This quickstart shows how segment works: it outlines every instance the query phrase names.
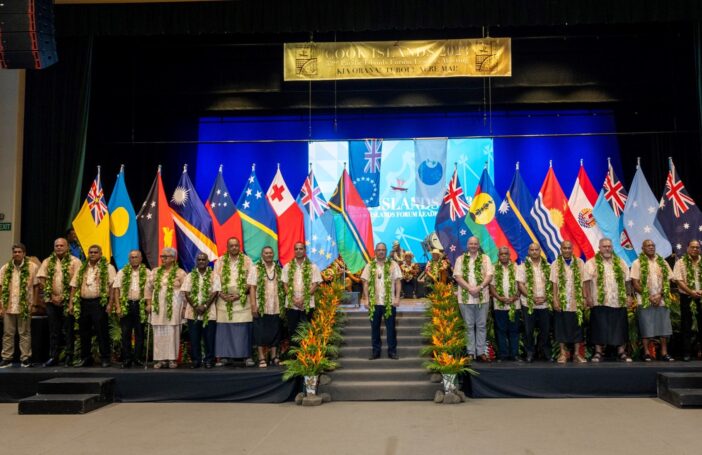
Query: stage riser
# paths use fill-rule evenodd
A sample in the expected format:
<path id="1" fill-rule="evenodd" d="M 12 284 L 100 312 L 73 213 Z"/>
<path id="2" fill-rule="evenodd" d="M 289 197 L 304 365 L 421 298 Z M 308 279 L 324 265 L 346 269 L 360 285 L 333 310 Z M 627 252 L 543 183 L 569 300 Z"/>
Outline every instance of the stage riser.
<path id="1" fill-rule="evenodd" d="M 345 336 L 341 345 L 351 347 L 371 347 L 371 339 L 370 334 L 367 336 Z M 410 346 L 420 348 L 423 346 L 424 338 L 418 335 L 398 335 L 397 340 L 398 346 Z"/>
<path id="2" fill-rule="evenodd" d="M 410 317 L 396 318 L 396 327 L 421 327 L 427 322 L 426 318 L 422 316 L 423 317 Z M 346 327 L 366 326 L 370 327 L 370 320 L 366 314 L 365 316 L 361 317 L 346 318 L 345 323 Z"/>
<path id="3" fill-rule="evenodd" d="M 366 347 L 342 347 L 340 350 L 340 359 L 343 363 L 345 357 L 368 357 L 371 355 L 372 349 L 369 341 Z M 397 352 L 400 357 L 407 356 L 416 357 L 420 348 L 419 346 L 403 346 L 398 343 Z M 387 345 L 383 339 L 381 357 L 388 355 L 387 354 Z"/>
<path id="4" fill-rule="evenodd" d="M 19 414 L 84 414 L 99 408 L 107 404 L 106 402 L 100 400 L 100 396 L 96 394 L 76 394 L 72 395 L 37 395 L 21 400 L 18 407 Z"/>
<path id="5" fill-rule="evenodd" d="M 659 375 L 658 379 L 659 383 L 659 387 L 676 388 L 702 388 L 702 374 L 696 374 L 692 373 L 688 374 L 684 373 L 666 373 Z"/>
<path id="6" fill-rule="evenodd" d="M 370 341 L 371 333 L 371 328 L 369 324 L 367 327 L 348 327 L 344 329 L 344 336 L 366 336 Z M 396 327 L 396 334 L 399 336 L 421 336 L 421 328 L 417 327 Z M 385 337 L 385 329 L 384 324 L 381 327 L 381 334 Z"/>
<path id="7" fill-rule="evenodd" d="M 428 381 L 430 376 L 427 370 L 421 368 L 413 369 L 391 369 L 387 368 L 383 369 L 380 368 L 374 369 L 363 368 L 365 369 L 339 369 L 334 374 L 335 380 L 348 381 L 397 381 L 401 382 L 406 381 Z"/>
<path id="8" fill-rule="evenodd" d="M 421 368 L 425 359 L 414 356 L 412 357 L 403 357 L 398 360 L 394 360 L 382 357 L 371 362 L 364 358 L 362 359 L 345 358 L 339 360 L 343 360 L 343 368 L 336 370 L 340 372 L 344 370 L 361 369 L 366 369 L 370 367 L 382 369 L 389 368 L 404 368 L 408 369 L 413 368 Z"/>
<path id="9" fill-rule="evenodd" d="M 435 392 L 441 388 L 440 384 L 429 383 L 428 378 L 426 381 L 410 382 L 406 381 L 398 382 L 387 381 L 379 382 L 361 382 L 351 381 L 341 384 L 333 382 L 327 386 L 320 387 L 320 391 L 330 393 L 334 401 L 426 401 L 434 399 Z"/>
<path id="10" fill-rule="evenodd" d="M 668 373 L 659 373 L 657 377 L 658 391 L 658 397 L 680 408 L 693 408 L 702 407 L 702 372 L 696 373 L 692 372 L 684 373 Z"/>
<path id="11" fill-rule="evenodd" d="M 38 394 L 97 394 L 100 398 L 100 400 L 108 403 L 114 401 L 114 393 L 115 383 L 114 378 L 95 378 L 73 377 L 65 377 L 43 381 L 38 384 Z"/>

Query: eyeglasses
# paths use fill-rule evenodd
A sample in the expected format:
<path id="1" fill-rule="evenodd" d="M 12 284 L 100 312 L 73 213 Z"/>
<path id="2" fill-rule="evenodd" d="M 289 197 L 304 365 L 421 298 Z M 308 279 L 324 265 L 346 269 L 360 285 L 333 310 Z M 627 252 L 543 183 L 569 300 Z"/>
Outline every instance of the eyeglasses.
<path id="1" fill-rule="evenodd" d="M 165 258 L 172 258 L 176 256 L 171 255 L 160 255 L 160 258 L 164 259 Z"/>

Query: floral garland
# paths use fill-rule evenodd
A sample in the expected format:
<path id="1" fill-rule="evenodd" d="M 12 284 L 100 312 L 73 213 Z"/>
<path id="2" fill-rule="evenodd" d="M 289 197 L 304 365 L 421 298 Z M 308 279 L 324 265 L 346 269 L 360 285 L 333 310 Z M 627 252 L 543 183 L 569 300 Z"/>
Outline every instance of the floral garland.
<path id="1" fill-rule="evenodd" d="M 169 320 L 172 318 L 173 310 L 174 284 L 178 269 L 174 264 L 169 272 L 167 279 L 166 296 L 166 301 L 167 311 L 166 315 Z M 160 304 L 159 299 L 162 286 L 162 280 L 164 272 L 164 267 L 159 267 L 154 280 L 155 282 L 154 288 L 153 309 L 155 314 L 159 314 L 160 308 Z"/>
<path id="2" fill-rule="evenodd" d="M 640 279 L 642 290 L 641 294 L 642 306 L 645 309 L 650 307 L 650 292 L 648 286 L 648 279 L 650 271 L 648 257 L 643 253 L 639 255 L 640 273 Z M 665 307 L 669 307 L 671 302 L 670 285 L 668 267 L 664 260 L 660 255 L 656 254 L 655 260 L 661 271 L 663 280 L 662 299 Z"/>
<path id="3" fill-rule="evenodd" d="M 198 304 L 197 307 L 200 303 L 200 279 L 201 275 L 197 269 L 191 272 L 191 276 L 192 286 L 190 294 L 190 299 Z M 211 278 L 212 280 L 212 269 L 207 266 L 203 279 L 202 287 L 207 293 L 205 298 L 209 297 L 209 292 L 212 287 Z M 206 327 L 209 321 L 209 311 L 205 311 L 203 315 L 203 327 Z"/>
<path id="4" fill-rule="evenodd" d="M 578 325 L 581 327 L 584 319 L 584 296 L 582 286 L 581 273 L 577 263 L 578 259 L 576 258 L 572 258 L 572 264 L 569 266 L 573 274 L 573 281 L 574 295 L 576 302 L 576 314 Z M 566 311 L 567 306 L 566 291 L 567 282 L 566 278 L 565 269 L 566 265 L 563 257 L 559 254 L 557 261 L 558 285 L 559 283 L 558 295 L 559 303 L 562 311 Z"/>
<path id="5" fill-rule="evenodd" d="M 390 317 L 392 313 L 392 293 L 390 271 L 391 261 L 386 259 L 383 265 L 383 270 L 384 304 L 385 308 L 384 315 L 386 319 Z M 377 262 L 376 260 L 372 260 L 369 265 L 370 268 L 369 273 L 370 278 L 368 287 L 369 299 L 369 316 L 370 320 L 373 320 L 376 303 L 376 284 Z"/>
<path id="6" fill-rule="evenodd" d="M 71 262 L 71 258 L 70 254 L 65 254 L 63 259 L 60 260 L 61 264 L 63 289 L 62 298 L 62 302 L 68 302 L 70 295 L 70 274 L 69 269 Z M 44 298 L 46 302 L 47 297 L 50 298 L 53 293 L 53 285 L 56 268 L 56 264 L 59 260 L 55 253 L 52 253 L 49 259 L 47 271 L 48 278 L 46 280 L 44 287 Z M 63 309 L 67 309 L 65 305 Z"/>
<path id="7" fill-rule="evenodd" d="M 624 277 L 624 273 L 621 266 L 621 261 L 616 253 L 612 253 L 613 268 L 617 287 L 618 300 L 620 307 L 626 307 L 626 290 Z M 602 305 L 605 299 L 604 282 L 604 265 L 602 256 L 599 252 L 595 255 L 597 279 L 598 301 L 598 305 Z"/>
<path id="8" fill-rule="evenodd" d="M 122 279 L 122 283 L 120 291 L 120 304 L 122 315 L 126 316 L 128 312 L 128 296 L 131 285 L 132 266 L 128 264 L 122 270 L 123 275 Z M 144 293 L 147 277 L 147 270 L 144 264 L 140 264 L 138 269 L 139 283 L 139 309 L 140 319 L 142 323 L 146 322 L 146 301 Z"/>
<path id="9" fill-rule="evenodd" d="M 483 262 L 482 257 L 479 253 L 477 257 L 473 262 L 473 270 L 476 283 L 479 285 L 483 282 Z M 467 282 L 469 281 L 469 263 L 472 259 L 468 252 L 463 254 L 462 269 L 461 271 L 463 279 Z M 462 303 L 467 303 L 468 297 L 468 290 L 461 288 Z M 476 268 L 475 265 L 476 260 L 480 260 L 480 266 Z"/>
<path id="10" fill-rule="evenodd" d="M 20 293 L 19 297 L 20 313 L 22 319 L 28 319 L 30 316 L 30 307 L 27 294 L 27 284 L 29 276 L 29 264 L 27 260 L 24 260 L 20 269 L 20 281 L 19 285 Z M 10 300 L 10 294 L 11 282 L 15 269 L 12 259 L 7 264 L 3 278 L 2 285 L 2 297 L 3 307 L 6 312 L 8 308 Z"/>
<path id="11" fill-rule="evenodd" d="M 108 271 L 108 265 L 105 257 L 101 257 L 97 264 L 100 277 L 99 292 L 100 305 L 104 307 L 106 306 L 109 300 Z M 81 307 L 81 290 L 84 278 L 89 262 L 88 259 L 82 263 L 77 275 L 76 291 L 74 294 L 73 306 L 74 310 L 74 317 L 77 321 L 80 317 Z"/>
<path id="12" fill-rule="evenodd" d="M 527 285 L 527 298 L 528 314 L 532 314 L 534 305 L 534 271 L 533 264 L 530 258 L 527 258 L 524 263 Z M 552 284 L 549 278 L 550 276 L 550 266 L 545 260 L 541 260 L 541 272 L 544 277 L 545 285 L 545 297 L 549 308 L 552 308 Z"/>
<path id="13" fill-rule="evenodd" d="M 303 288 L 303 299 L 304 311 L 308 312 L 310 308 L 311 292 L 310 294 L 311 282 L 311 263 L 307 257 L 305 257 L 302 268 Z M 290 284 L 287 291 L 287 302 L 292 304 L 294 296 L 294 279 L 297 268 L 297 260 L 293 259 L 290 263 L 290 267 L 288 273 L 288 280 Z"/>
<path id="14" fill-rule="evenodd" d="M 284 297 L 284 290 L 282 294 L 281 291 L 283 288 L 279 278 L 281 275 L 281 267 L 276 263 L 274 263 L 274 275 L 273 279 L 268 278 L 268 273 L 264 262 L 261 258 L 256 265 L 257 269 L 256 296 L 256 302 L 259 315 L 263 315 L 265 308 L 265 280 L 277 280 L 278 288 L 279 304 Z"/>
<path id="15" fill-rule="evenodd" d="M 516 275 L 514 263 L 510 261 L 508 267 L 508 276 L 509 284 L 508 295 L 504 291 L 504 287 L 503 283 L 504 277 L 504 268 L 499 261 L 494 264 L 495 272 L 495 280 L 498 293 L 503 297 L 511 297 L 517 295 Z M 514 321 L 516 312 L 516 308 L 513 301 L 509 306 L 508 315 L 510 321 Z M 500 307 L 504 307 L 504 303 L 500 303 Z"/>
<path id="16" fill-rule="evenodd" d="M 242 309 L 246 304 L 246 300 L 242 297 L 246 295 L 246 275 L 244 272 L 244 255 L 239 252 L 237 260 L 237 284 L 236 286 L 240 297 L 239 298 Z M 229 253 L 226 253 L 223 258 L 222 277 L 222 289 L 228 294 L 231 278 L 231 261 Z M 233 318 L 233 302 L 227 300 L 225 304 L 229 321 Z"/>
<path id="17" fill-rule="evenodd" d="M 693 290 L 696 290 L 696 284 L 699 280 L 699 267 L 694 267 L 692 259 L 687 254 L 682 257 L 686 270 L 686 283 L 688 287 Z"/>

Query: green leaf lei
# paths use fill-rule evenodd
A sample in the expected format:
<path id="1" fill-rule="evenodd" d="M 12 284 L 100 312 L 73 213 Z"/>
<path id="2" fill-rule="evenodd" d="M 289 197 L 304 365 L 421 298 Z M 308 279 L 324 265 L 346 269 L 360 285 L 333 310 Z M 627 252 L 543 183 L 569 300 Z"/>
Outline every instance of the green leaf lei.
<path id="1" fill-rule="evenodd" d="M 20 269 L 20 281 L 19 285 L 20 293 L 19 297 L 20 315 L 22 319 L 28 319 L 30 316 L 30 307 L 27 294 L 27 284 L 29 276 L 29 262 L 25 259 Z M 7 264 L 2 282 L 2 299 L 4 311 L 7 311 L 10 301 L 11 280 L 14 274 L 14 268 L 13 260 L 10 260 Z"/>
<path id="2" fill-rule="evenodd" d="M 259 315 L 263 315 L 265 308 L 265 280 L 274 281 L 272 280 L 277 280 L 277 287 L 279 300 L 279 304 L 284 301 L 285 295 L 284 289 L 280 280 L 281 272 L 280 266 L 276 263 L 274 263 L 274 273 L 273 278 L 268 278 L 268 271 L 262 258 L 256 264 L 257 269 L 256 296 L 256 302 Z"/>
<path id="3" fill-rule="evenodd" d="M 56 266 L 58 259 L 55 253 L 52 253 L 49 259 L 47 271 L 48 276 L 45 283 L 43 293 L 44 291 L 44 300 L 49 303 L 52 293 L 53 295 L 53 285 Z M 61 261 L 63 291 L 62 296 L 62 301 L 66 303 L 68 302 L 70 295 L 70 278 L 71 280 L 69 269 L 71 262 L 71 256 L 67 253 Z M 64 305 L 64 311 L 67 309 L 67 305 Z"/>
<path id="4" fill-rule="evenodd" d="M 108 269 L 108 264 L 105 257 L 101 257 L 97 264 L 98 270 L 100 276 L 99 293 L 100 305 L 104 307 L 106 306 L 109 300 Z M 74 317 L 77 321 L 80 317 L 81 307 L 81 290 L 85 273 L 89 264 L 89 260 L 87 260 L 82 263 L 77 275 L 77 280 L 76 291 L 74 294 L 73 309 L 74 307 Z"/>
<path id="5" fill-rule="evenodd" d="M 172 318 L 173 310 L 174 284 L 178 270 L 177 266 L 173 265 L 167 277 L 166 298 L 167 311 L 166 315 L 169 320 Z M 159 314 L 160 308 L 159 298 L 162 285 L 162 279 L 164 272 L 164 267 L 159 267 L 155 278 L 153 302 L 153 310 L 155 314 Z"/>
<path id="6" fill-rule="evenodd" d="M 244 273 L 244 254 L 239 252 L 237 260 L 237 289 L 239 294 L 239 298 L 242 308 L 246 306 L 245 294 L 246 296 L 246 273 Z M 229 293 L 229 289 L 231 276 L 231 261 L 229 253 L 226 253 L 223 258 L 222 276 L 221 279 L 222 288 L 225 293 Z M 227 301 L 225 302 L 228 318 L 230 321 L 233 317 L 233 302 Z"/>
<path id="7" fill-rule="evenodd" d="M 477 285 L 482 284 L 483 278 L 483 264 L 482 255 L 479 253 L 476 258 L 473 262 L 473 268 L 475 280 Z M 463 279 L 468 283 L 469 281 L 469 264 L 472 258 L 469 253 L 464 253 L 463 256 L 461 271 Z M 468 300 L 468 290 L 461 288 L 462 303 L 466 304 Z M 476 261 L 480 261 L 480 266 L 476 268 L 475 263 Z"/>
<path id="8" fill-rule="evenodd" d="M 574 295 L 576 302 L 576 314 L 578 325 L 582 326 L 584 315 L 584 296 L 582 286 L 581 274 L 580 269 L 577 264 L 577 258 L 573 257 L 570 267 L 573 274 L 573 281 Z M 566 291 L 567 283 L 565 271 L 566 264 L 564 259 L 560 254 L 557 259 L 558 287 L 558 297 L 560 306 L 562 311 L 566 311 L 567 306 Z"/>
<path id="9" fill-rule="evenodd" d="M 689 255 L 685 254 L 682 259 L 686 268 L 686 282 L 688 287 L 692 290 L 696 290 L 696 284 L 699 280 L 699 266 L 694 268 L 693 262 Z M 690 307 L 693 318 L 696 318 L 697 306 L 691 303 Z M 690 296 L 692 300 L 696 300 L 694 299 Z"/>
<path id="10" fill-rule="evenodd" d="M 508 275 L 509 285 L 508 294 L 504 292 L 503 279 L 504 281 L 504 268 L 499 261 L 494 264 L 495 270 L 495 281 L 498 294 L 505 298 L 515 296 L 517 292 L 515 265 L 511 260 L 508 266 Z M 514 321 L 516 312 L 516 308 L 513 301 L 509 306 L 508 315 L 510 321 Z M 500 307 L 504 307 L 504 303 L 499 302 Z"/>
<path id="11" fill-rule="evenodd" d="M 642 289 L 641 298 L 642 308 L 649 308 L 650 304 L 650 293 L 648 288 L 649 266 L 649 262 L 647 256 L 643 253 L 639 254 L 640 276 L 640 281 Z M 671 302 L 672 297 L 670 291 L 670 285 L 668 269 L 664 260 L 660 255 L 656 254 L 655 260 L 661 271 L 663 280 L 662 299 L 665 307 L 669 307 Z"/>
<path id="12" fill-rule="evenodd" d="M 311 293 L 310 294 L 311 284 L 311 261 L 305 256 L 302 267 L 303 289 L 303 304 L 305 312 L 309 311 L 310 307 Z M 288 273 L 288 281 L 289 283 L 287 295 L 287 302 L 292 304 L 294 295 L 294 277 L 297 270 L 297 260 L 293 259 L 290 263 L 290 267 Z"/>
<path id="13" fill-rule="evenodd" d="M 201 275 L 198 269 L 196 269 L 191 272 L 191 279 L 192 287 L 190 293 L 190 297 L 191 301 L 196 302 L 195 306 L 199 306 L 200 302 L 200 279 Z M 211 292 L 212 282 L 212 269 L 207 266 L 203 279 L 202 287 L 205 291 L 205 301 L 209 298 Z M 209 312 L 207 308 L 203 315 L 203 327 L 206 327 L 209 321 Z M 197 316 L 195 312 L 195 320 Z"/>
<path id="14" fill-rule="evenodd" d="M 390 274 L 391 260 L 386 259 L 383 265 L 384 308 L 384 316 L 387 320 L 392 314 L 392 286 Z M 368 288 L 369 300 L 369 316 L 370 320 L 373 320 L 377 294 L 376 287 L 377 262 L 374 258 L 370 263 Z"/>
<path id="15" fill-rule="evenodd" d="M 128 296 L 131 285 L 132 266 L 128 264 L 122 270 L 123 275 L 122 279 L 122 283 L 120 291 L 120 304 L 122 315 L 126 316 L 128 312 Z M 144 264 L 140 264 L 138 269 L 139 279 L 139 309 L 140 319 L 142 323 L 146 322 L 146 301 L 144 293 L 147 277 L 147 270 Z"/>
<path id="16" fill-rule="evenodd" d="M 527 298 L 528 314 L 532 314 L 534 305 L 534 270 L 531 258 L 527 258 L 524 262 L 527 288 Z M 549 309 L 552 307 L 552 284 L 550 280 L 550 266 L 546 260 L 542 259 L 541 262 L 541 272 L 543 276 L 545 284 L 545 296 Z"/>
<path id="17" fill-rule="evenodd" d="M 626 307 L 626 290 L 624 277 L 624 273 L 621 267 L 621 262 L 617 254 L 612 252 L 612 259 L 615 278 L 618 290 L 617 289 L 618 300 L 620 307 Z M 596 266 L 598 298 L 597 305 L 602 305 L 605 299 L 604 282 L 604 265 L 602 255 L 598 252 L 595 256 Z"/>

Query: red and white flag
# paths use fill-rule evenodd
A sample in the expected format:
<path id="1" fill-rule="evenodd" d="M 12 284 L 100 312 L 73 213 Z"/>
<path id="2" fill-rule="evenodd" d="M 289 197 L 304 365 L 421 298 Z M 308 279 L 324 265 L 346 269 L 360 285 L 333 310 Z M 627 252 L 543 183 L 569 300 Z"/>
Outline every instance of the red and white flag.
<path id="1" fill-rule="evenodd" d="M 298 242 L 305 242 L 304 229 L 304 216 L 287 186 L 279 168 L 266 194 L 266 197 L 274 211 L 277 219 L 278 228 L 278 250 L 280 263 L 284 265 L 294 258 L 294 245 Z"/>
<path id="2" fill-rule="evenodd" d="M 604 237 L 599 228 L 593 215 L 593 208 L 598 198 L 598 194 L 594 188 L 589 178 L 581 161 L 580 169 L 568 202 L 569 207 L 572 214 L 587 240 L 592 250 L 582 249 L 588 259 L 598 250 L 599 240 Z"/>

